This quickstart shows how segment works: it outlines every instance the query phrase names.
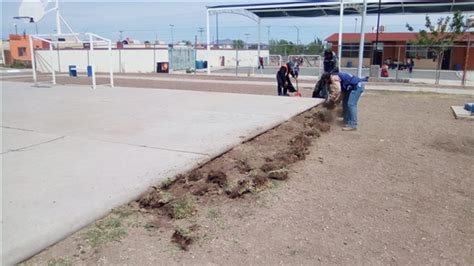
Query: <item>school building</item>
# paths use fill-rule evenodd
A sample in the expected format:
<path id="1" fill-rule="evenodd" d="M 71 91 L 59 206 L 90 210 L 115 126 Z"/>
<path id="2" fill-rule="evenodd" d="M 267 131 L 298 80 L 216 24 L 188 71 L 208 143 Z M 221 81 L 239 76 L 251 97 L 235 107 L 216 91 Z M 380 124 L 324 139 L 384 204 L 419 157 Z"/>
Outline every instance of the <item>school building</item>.
<path id="1" fill-rule="evenodd" d="M 406 32 L 381 32 L 378 37 L 378 44 L 376 41 L 376 33 L 365 33 L 363 66 L 368 66 L 372 64 L 380 64 L 388 59 L 396 63 L 404 64 L 408 58 L 414 58 L 415 68 L 422 69 L 436 69 L 436 59 L 434 54 L 427 49 L 413 44 L 417 39 L 418 33 Z M 469 33 L 466 33 L 456 40 L 453 47 L 446 51 L 443 59 L 442 66 L 442 70 L 463 70 L 467 53 L 467 48 Z M 360 34 L 356 33 L 343 33 L 342 40 L 343 38 L 341 66 L 358 67 L 358 61 Z M 338 53 L 338 33 L 334 33 L 325 40 L 331 44 L 334 52 Z M 471 44 L 467 70 L 474 70 L 474 48 Z M 471 36 L 471 42 L 474 42 L 474 36 Z"/>
<path id="2" fill-rule="evenodd" d="M 29 35 L 23 35 L 9 34 L 9 55 L 11 62 L 18 61 L 27 62 L 31 62 L 31 57 L 29 41 Z M 49 49 L 49 43 L 38 40 L 33 40 L 33 44 L 35 49 Z"/>

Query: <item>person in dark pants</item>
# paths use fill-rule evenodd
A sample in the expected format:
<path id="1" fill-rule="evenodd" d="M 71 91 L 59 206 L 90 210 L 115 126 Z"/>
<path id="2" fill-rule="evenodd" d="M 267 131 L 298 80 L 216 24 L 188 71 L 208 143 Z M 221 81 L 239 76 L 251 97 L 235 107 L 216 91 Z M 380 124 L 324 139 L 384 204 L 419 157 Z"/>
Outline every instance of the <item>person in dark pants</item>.
<path id="1" fill-rule="evenodd" d="M 289 96 L 288 91 L 293 92 L 297 91 L 296 90 L 292 84 L 290 78 L 290 74 L 293 78 L 297 79 L 297 75 L 295 73 L 294 68 L 294 64 L 293 62 L 289 62 L 287 63 L 282 65 L 279 69 L 276 75 L 277 83 L 277 90 L 278 96 Z"/>
<path id="2" fill-rule="evenodd" d="M 361 78 L 345 72 L 331 73 L 324 73 L 321 79 L 331 84 L 331 88 L 330 94 L 327 101 L 333 104 L 339 103 L 342 98 L 343 112 L 343 120 L 347 125 L 341 130 L 348 131 L 352 131 L 357 129 L 357 124 L 358 120 L 357 115 L 357 107 L 358 101 L 365 88 L 365 82 L 368 80 L 365 78 Z"/>
<path id="3" fill-rule="evenodd" d="M 260 69 L 264 69 L 264 58 L 263 57 L 259 57 L 259 60 L 258 69 L 262 68 Z"/>

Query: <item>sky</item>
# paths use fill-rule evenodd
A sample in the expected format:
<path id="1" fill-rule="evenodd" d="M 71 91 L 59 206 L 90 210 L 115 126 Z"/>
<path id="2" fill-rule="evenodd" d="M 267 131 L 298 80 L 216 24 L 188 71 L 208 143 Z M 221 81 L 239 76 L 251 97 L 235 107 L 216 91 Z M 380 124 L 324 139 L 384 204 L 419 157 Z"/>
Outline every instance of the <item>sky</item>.
<path id="1" fill-rule="evenodd" d="M 225 4 L 266 2 L 270 1 L 199 1 L 195 0 L 175 1 L 124 1 L 120 0 L 110 1 L 105 0 L 99 1 L 76 1 L 60 0 L 60 6 L 61 14 L 76 32 L 92 32 L 113 40 L 118 40 L 122 30 L 122 37 L 151 42 L 158 40 L 170 42 L 172 37 L 174 41 L 188 40 L 193 42 L 196 35 L 198 42 L 205 42 L 206 6 Z M 338 17 L 320 17 L 316 18 L 287 18 L 262 20 L 261 33 L 261 39 L 264 44 L 270 39 L 285 39 L 296 43 L 298 28 L 300 42 L 304 44 L 311 42 L 316 38 L 324 39 L 337 32 L 339 23 Z M 220 14 L 218 22 L 218 35 L 220 40 L 227 39 L 239 39 L 250 42 L 256 42 L 258 34 L 257 26 L 255 22 L 243 16 L 232 14 Z M 36 25 L 12 18 L 18 15 L 20 0 L 0 0 L 2 7 L 2 38 L 7 40 L 9 34 L 15 33 L 15 25 L 18 33 L 34 34 Z M 409 23 L 416 29 L 423 28 L 425 15 L 386 16 L 382 15 L 380 25 L 384 25 L 386 31 L 393 32 L 406 31 L 405 23 Z M 54 33 L 55 26 L 54 14 L 50 13 L 37 23 L 38 30 L 40 34 Z M 344 32 L 351 32 L 360 31 L 360 17 L 348 16 L 344 18 Z M 368 16 L 365 29 L 370 32 L 376 27 L 377 16 Z M 211 39 L 215 40 L 217 35 L 215 16 L 211 16 Z M 273 0 L 270 2 L 288 2 L 288 0 Z M 429 15 L 435 19 L 441 15 Z M 200 28 L 204 29 L 201 37 Z"/>

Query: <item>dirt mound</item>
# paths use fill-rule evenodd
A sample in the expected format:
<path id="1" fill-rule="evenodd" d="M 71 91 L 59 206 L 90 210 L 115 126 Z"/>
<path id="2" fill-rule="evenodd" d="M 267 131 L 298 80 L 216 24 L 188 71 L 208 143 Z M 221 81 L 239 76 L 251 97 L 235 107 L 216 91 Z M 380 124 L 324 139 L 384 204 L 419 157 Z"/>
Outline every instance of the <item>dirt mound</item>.
<path id="1" fill-rule="evenodd" d="M 220 188 L 224 187 L 227 181 L 227 175 L 221 171 L 217 171 L 211 170 L 208 175 L 207 178 L 207 182 L 213 183 L 217 184 Z"/>
<path id="2" fill-rule="evenodd" d="M 433 148 L 438 150 L 445 151 L 453 153 L 457 153 L 474 156 L 474 137 L 463 137 L 451 135 L 443 135 L 435 138 L 430 145 Z"/>
<path id="3" fill-rule="evenodd" d="M 270 187 L 270 180 L 281 181 L 290 178 L 289 170 L 293 163 L 305 159 L 312 141 L 319 137 L 321 133 L 329 131 L 331 122 L 334 118 L 334 112 L 317 107 L 310 110 L 293 118 L 279 126 L 237 147 L 217 158 L 185 174 L 181 174 L 164 182 L 160 186 L 151 188 L 138 202 L 143 209 L 152 210 L 154 215 L 165 215 L 173 220 L 184 219 L 191 217 L 200 211 L 200 204 L 206 205 L 221 201 L 223 194 L 231 199 L 241 198 L 248 194 L 255 193 Z M 184 251 L 195 241 L 189 235 L 189 230 L 176 230 L 173 234 L 172 241 L 178 244 Z M 283 145 L 275 145 L 275 143 L 283 143 Z"/>
<path id="4" fill-rule="evenodd" d="M 159 208 L 167 204 L 172 198 L 170 194 L 162 191 L 158 188 L 156 187 L 152 187 L 144 194 L 146 195 L 142 196 L 138 202 L 141 208 Z"/>

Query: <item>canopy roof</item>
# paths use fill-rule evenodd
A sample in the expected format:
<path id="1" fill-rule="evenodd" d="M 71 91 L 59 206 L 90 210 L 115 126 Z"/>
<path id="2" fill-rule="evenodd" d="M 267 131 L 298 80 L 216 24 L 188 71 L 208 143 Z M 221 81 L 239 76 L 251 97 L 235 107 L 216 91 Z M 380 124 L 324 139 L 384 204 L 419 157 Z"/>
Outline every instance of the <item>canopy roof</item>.
<path id="1" fill-rule="evenodd" d="M 249 12 L 260 18 L 302 17 L 339 16 L 340 1 L 334 0 L 309 0 L 305 1 L 268 3 L 227 5 L 208 6 L 208 10 L 218 13 L 239 10 Z M 441 13 L 459 11 L 467 12 L 474 11 L 474 2 L 470 0 L 453 0 L 445 1 L 439 0 L 435 1 L 417 0 L 381 0 L 380 14 Z M 344 0 L 344 15 L 360 15 L 363 0 Z M 367 14 L 377 14 L 379 10 L 379 0 L 367 0 Z"/>

